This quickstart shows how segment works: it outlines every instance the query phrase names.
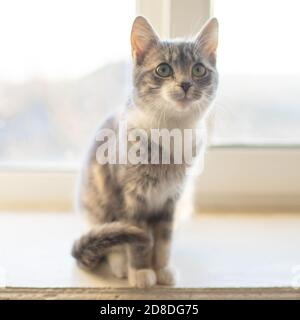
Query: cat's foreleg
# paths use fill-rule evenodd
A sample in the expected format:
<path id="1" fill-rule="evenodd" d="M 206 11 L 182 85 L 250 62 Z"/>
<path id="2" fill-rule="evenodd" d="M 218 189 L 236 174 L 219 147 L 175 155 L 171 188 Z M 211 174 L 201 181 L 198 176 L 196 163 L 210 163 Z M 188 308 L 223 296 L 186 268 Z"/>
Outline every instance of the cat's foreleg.
<path id="1" fill-rule="evenodd" d="M 128 262 L 128 276 L 129 284 L 134 287 L 143 288 L 151 287 L 155 285 L 157 281 L 156 274 L 152 268 L 153 246 L 153 240 L 151 243 L 146 245 L 140 244 L 132 244 L 127 246 Z M 152 233 L 150 229 L 144 224 L 140 224 L 136 225 L 141 228 L 147 232 L 151 238 L 152 237 Z"/>
<path id="2" fill-rule="evenodd" d="M 153 261 L 153 267 L 156 273 L 157 279 L 157 283 L 163 285 L 171 285 L 175 284 L 175 277 L 174 270 L 170 269 L 169 262 L 171 247 L 171 243 L 173 224 L 171 218 L 164 220 L 162 220 L 156 223 L 153 230 L 154 238 Z"/>

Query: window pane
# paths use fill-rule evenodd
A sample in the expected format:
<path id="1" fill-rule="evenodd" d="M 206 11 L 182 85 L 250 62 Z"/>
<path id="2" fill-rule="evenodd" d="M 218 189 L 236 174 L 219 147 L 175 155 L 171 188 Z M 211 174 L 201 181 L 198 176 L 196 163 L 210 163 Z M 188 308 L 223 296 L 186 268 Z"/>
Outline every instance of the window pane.
<path id="1" fill-rule="evenodd" d="M 221 75 L 219 95 L 216 104 L 216 122 L 213 140 L 214 144 L 300 144 L 300 44 L 299 38 L 300 22 L 299 16 L 300 2 L 296 0 L 279 1 L 273 0 L 225 0 L 214 0 L 214 13 L 220 21 L 220 45 L 218 53 L 219 70 Z"/>
<path id="2" fill-rule="evenodd" d="M 77 161 L 96 127 L 108 113 L 120 107 L 126 100 L 129 71 L 128 63 L 130 56 L 130 27 L 135 14 L 135 0 L 112 0 L 108 1 L 90 0 L 1 0 L 0 5 L 0 36 L 1 42 L 0 65 L 0 162 Z"/>

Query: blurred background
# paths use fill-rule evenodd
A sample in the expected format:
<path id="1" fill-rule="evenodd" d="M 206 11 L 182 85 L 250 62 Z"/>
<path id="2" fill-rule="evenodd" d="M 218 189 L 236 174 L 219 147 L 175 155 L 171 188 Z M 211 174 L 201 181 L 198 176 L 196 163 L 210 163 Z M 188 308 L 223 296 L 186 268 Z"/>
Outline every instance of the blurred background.
<path id="1" fill-rule="evenodd" d="M 106 293 L 111 284 L 110 279 L 81 273 L 76 269 L 69 253 L 72 242 L 81 227 L 74 212 L 75 192 L 81 159 L 96 128 L 108 114 L 124 106 L 130 89 L 131 67 L 130 35 L 132 22 L 137 14 L 144 14 L 163 38 L 195 35 L 209 17 L 216 16 L 220 24 L 218 67 L 220 74 L 220 85 L 215 106 L 213 132 L 205 158 L 204 170 L 194 185 L 194 194 L 188 187 L 178 208 L 178 218 L 183 220 L 193 211 L 199 215 L 186 224 L 182 223 L 175 238 L 175 259 L 178 263 L 182 287 L 224 288 L 227 299 L 236 287 L 242 297 L 253 297 L 254 291 L 261 299 L 263 290 L 272 297 L 299 297 L 299 291 L 288 289 L 299 275 L 300 265 L 299 244 L 300 215 L 300 40 L 299 0 L 0 0 L 0 286 L 8 287 L 0 292 L 4 298 L 37 297 L 38 288 L 53 288 L 55 291 L 41 289 L 41 297 L 53 299 L 58 287 L 63 297 L 68 291 L 71 299 L 75 297 L 73 288 L 83 288 L 104 287 Z M 114 291 L 114 298 L 122 296 Z M 257 288 L 248 292 L 244 288 Z M 16 287 L 16 295 L 10 296 Z"/>
<path id="2" fill-rule="evenodd" d="M 94 130 L 107 114 L 124 106 L 130 87 L 130 43 L 129 39 L 132 22 L 136 14 L 136 0 L 112 0 L 108 1 L 90 0 L 0 0 L 0 163 L 38 163 L 77 164 Z M 212 144 L 226 146 L 288 146 L 300 144 L 300 43 L 297 39 L 300 22 L 299 18 L 300 2 L 295 0 L 278 1 L 264 0 L 214 0 L 211 14 L 217 17 L 220 23 L 220 45 L 218 53 L 218 61 L 221 77 L 219 94 L 216 103 L 216 120 Z M 191 34 L 198 32 L 191 23 Z"/>

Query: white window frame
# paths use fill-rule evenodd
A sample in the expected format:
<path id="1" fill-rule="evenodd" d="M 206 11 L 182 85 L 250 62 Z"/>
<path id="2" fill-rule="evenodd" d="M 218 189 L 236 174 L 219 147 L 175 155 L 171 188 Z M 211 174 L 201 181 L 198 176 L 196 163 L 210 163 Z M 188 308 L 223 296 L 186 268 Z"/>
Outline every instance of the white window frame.
<path id="1" fill-rule="evenodd" d="M 248 146 L 234 147 L 216 147 L 208 148 L 205 164 L 205 169 L 198 181 L 195 200 L 196 208 L 218 210 L 222 209 L 239 210 L 263 208 L 273 210 L 299 210 L 300 206 L 300 148 L 292 147 L 252 147 Z M 10 164 L 0 166 L 0 210 L 32 210 L 47 210 L 64 211 L 73 209 L 78 172 L 78 168 L 71 166 L 57 167 L 40 164 L 39 166 L 15 166 Z M 137 14 L 141 14 L 149 18 L 160 35 L 164 38 L 189 35 L 199 29 L 204 22 L 211 16 L 213 3 L 209 0 L 137 0 Z"/>

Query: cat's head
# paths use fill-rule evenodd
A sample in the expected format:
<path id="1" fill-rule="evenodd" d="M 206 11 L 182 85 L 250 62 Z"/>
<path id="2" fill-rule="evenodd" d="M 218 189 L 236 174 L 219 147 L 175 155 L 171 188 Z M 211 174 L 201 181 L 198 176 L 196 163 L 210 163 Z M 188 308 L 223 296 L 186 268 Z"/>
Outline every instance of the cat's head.
<path id="1" fill-rule="evenodd" d="M 134 88 L 134 98 L 139 106 L 145 109 L 162 110 L 174 115 L 181 116 L 185 113 L 191 113 L 195 110 L 199 111 L 200 115 L 204 115 L 215 96 L 218 82 L 218 74 L 216 68 L 216 52 L 218 41 L 218 24 L 217 19 L 213 18 L 209 20 L 195 38 L 189 41 L 180 40 L 168 41 L 162 41 L 149 23 L 145 18 L 140 16 L 136 18 L 133 24 L 131 36 L 132 51 L 134 66 L 133 74 Z"/>

